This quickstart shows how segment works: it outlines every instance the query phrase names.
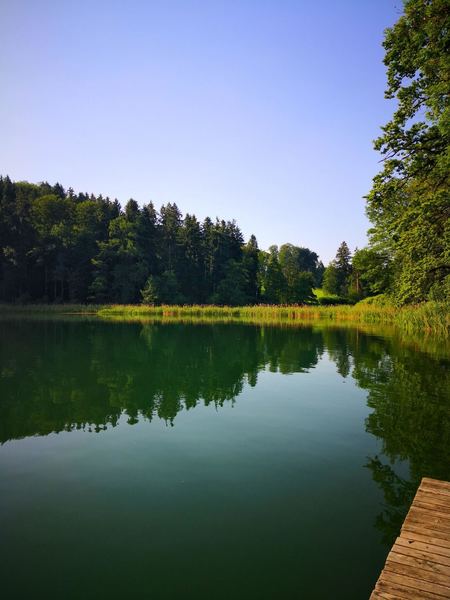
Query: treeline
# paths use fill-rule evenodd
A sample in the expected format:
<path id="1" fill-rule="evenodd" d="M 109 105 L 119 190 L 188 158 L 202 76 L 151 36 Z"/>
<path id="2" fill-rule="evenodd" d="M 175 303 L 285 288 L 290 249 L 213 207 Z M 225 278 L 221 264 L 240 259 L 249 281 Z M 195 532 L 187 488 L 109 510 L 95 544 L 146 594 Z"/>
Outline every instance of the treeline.
<path id="1" fill-rule="evenodd" d="M 272 246 L 268 252 L 260 251 L 254 235 L 246 243 L 236 222 L 207 218 L 200 223 L 194 215 L 187 214 L 183 217 L 176 204 L 167 204 L 157 211 L 152 203 L 141 207 L 131 198 L 122 210 L 117 200 L 65 190 L 60 184 L 13 182 L 7 177 L 0 177 L 0 302 L 67 302 L 175 304 L 210 303 L 236 305 L 262 303 L 302 303 L 314 300 L 313 288 L 321 284 L 324 268 L 315 252 L 288 244 L 280 247 Z"/>
<path id="2" fill-rule="evenodd" d="M 403 263 L 398 255 L 379 244 L 372 244 L 361 249 L 356 248 L 353 254 L 344 240 L 336 252 L 336 257 L 331 261 L 324 271 L 322 283 L 324 294 L 319 300 L 321 304 L 354 303 L 367 297 L 385 295 L 384 301 L 389 304 L 394 303 L 400 306 L 430 300 L 441 302 L 448 300 L 450 296 L 450 278 L 447 274 L 448 269 L 443 262 L 439 263 L 437 257 L 429 256 L 428 268 L 426 272 L 421 272 L 421 279 L 415 279 L 421 266 L 411 269 L 411 265 Z M 406 283 L 409 290 L 414 282 L 415 293 L 406 295 Z M 442 248 L 447 244 L 442 239 Z"/>

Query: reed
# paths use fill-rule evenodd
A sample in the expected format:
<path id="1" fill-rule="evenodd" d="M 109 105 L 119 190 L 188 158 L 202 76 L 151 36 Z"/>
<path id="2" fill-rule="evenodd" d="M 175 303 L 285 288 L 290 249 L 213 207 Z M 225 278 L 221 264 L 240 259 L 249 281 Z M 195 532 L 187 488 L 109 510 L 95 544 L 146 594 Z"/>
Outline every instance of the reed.
<path id="1" fill-rule="evenodd" d="M 50 305 L 46 304 L 26 305 L 0 305 L 0 314 L 31 315 L 35 314 L 46 315 L 95 315 L 103 318 L 128 319 L 160 318 L 171 319 L 198 319 L 221 322 L 238 321 L 253 323 L 305 323 L 314 321 L 328 324 L 351 323 L 382 324 L 393 325 L 407 332 L 422 331 L 448 336 L 450 329 L 450 302 L 428 302 L 412 306 L 398 308 L 381 299 L 375 303 L 369 299 L 353 305 L 316 306 L 306 305 L 261 305 L 236 307 L 211 305 L 162 305 L 158 306 L 136 305 L 84 305 L 70 304 Z"/>
<path id="2" fill-rule="evenodd" d="M 179 306 L 167 305 L 155 306 L 133 305 L 113 305 L 99 309 L 98 315 L 102 317 L 138 317 L 190 318 L 190 317 L 222 321 L 229 320 L 239 320 L 258 323 L 273 323 L 290 321 L 299 322 L 319 321 L 333 323 L 345 322 L 383 324 L 391 324 L 407 331 L 426 331 L 445 335 L 449 335 L 450 321 L 449 304 L 445 303 L 430 302 L 418 305 L 399 308 L 389 305 L 382 306 L 363 302 L 355 305 L 321 306 L 290 305 L 286 306 L 263 305 L 235 307 L 210 305 L 195 305 Z"/>

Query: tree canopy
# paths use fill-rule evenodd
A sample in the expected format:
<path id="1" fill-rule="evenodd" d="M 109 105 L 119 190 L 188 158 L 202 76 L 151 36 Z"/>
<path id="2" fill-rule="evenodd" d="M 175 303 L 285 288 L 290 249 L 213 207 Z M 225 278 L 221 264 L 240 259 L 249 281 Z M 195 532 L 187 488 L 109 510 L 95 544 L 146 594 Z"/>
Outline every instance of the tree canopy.
<path id="1" fill-rule="evenodd" d="M 450 207 L 449 184 L 450 165 L 449 146 L 450 122 L 449 94 L 450 82 L 450 13 L 448 0 L 406 0 L 403 14 L 392 28 L 386 31 L 384 43 L 388 85 L 385 98 L 396 100 L 396 108 L 390 121 L 382 127 L 382 133 L 375 142 L 375 149 L 381 153 L 383 168 L 375 177 L 372 189 L 367 197 L 367 214 L 373 225 L 370 234 L 371 245 L 376 251 L 388 256 L 392 264 L 395 284 L 390 288 L 398 303 L 422 301 L 430 297 L 443 298 L 450 292 Z"/>

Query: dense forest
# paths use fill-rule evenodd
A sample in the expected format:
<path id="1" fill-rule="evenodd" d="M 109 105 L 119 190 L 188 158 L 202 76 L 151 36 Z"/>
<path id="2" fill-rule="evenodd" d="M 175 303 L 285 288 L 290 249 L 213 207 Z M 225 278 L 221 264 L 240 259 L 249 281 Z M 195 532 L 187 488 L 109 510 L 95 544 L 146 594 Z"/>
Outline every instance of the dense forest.
<path id="1" fill-rule="evenodd" d="M 187 214 L 183 217 L 176 204 L 167 204 L 157 211 L 151 202 L 140 208 L 135 200 L 130 199 L 122 210 L 117 200 L 67 191 L 61 185 L 14 183 L 6 177 L 0 179 L 0 299 L 4 301 L 126 303 L 187 303 L 252 304 L 260 302 L 281 303 L 300 303 L 314 300 L 313 287 L 320 285 L 324 268 L 315 252 L 288 244 L 270 247 L 269 252 L 260 251 L 254 235 L 245 244 L 241 231 L 235 222 L 206 218 L 201 224 L 194 215 Z"/>
<path id="2" fill-rule="evenodd" d="M 65 190 L 60 184 L 13 182 L 7 177 L 0 177 L 0 301 L 7 302 L 184 303 L 205 303 L 226 304 L 346 302 L 384 293 L 398 305 L 433 300 L 442 301 L 450 298 L 450 209 L 449 176 L 450 172 L 449 63 L 450 37 L 448 25 L 448 0 L 407 0 L 403 14 L 392 28 L 386 30 L 384 42 L 388 84 L 385 97 L 397 101 L 392 119 L 382 127 L 382 134 L 375 142 L 375 149 L 381 153 L 382 171 L 375 176 L 372 189 L 366 197 L 366 212 L 373 225 L 369 232 L 369 246 L 352 253 L 344 241 L 326 270 L 313 250 L 288 244 L 261 251 L 253 235 L 246 244 L 236 222 L 206 218 L 201 224 L 193 214 L 182 215 L 176 204 L 166 204 L 158 213 L 152 203 L 141 207 L 131 198 L 122 210 L 117 200 Z M 322 286 L 329 296 L 314 297 L 313 288 Z"/>

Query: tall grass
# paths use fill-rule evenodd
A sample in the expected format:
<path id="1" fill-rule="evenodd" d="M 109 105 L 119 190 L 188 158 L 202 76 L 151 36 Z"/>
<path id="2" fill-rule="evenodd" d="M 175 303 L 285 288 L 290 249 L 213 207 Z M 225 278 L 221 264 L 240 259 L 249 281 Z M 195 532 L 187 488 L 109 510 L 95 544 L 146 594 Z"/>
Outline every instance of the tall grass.
<path id="1" fill-rule="evenodd" d="M 380 306 L 368 303 L 359 303 L 355 305 L 323 306 L 309 306 L 299 305 L 279 306 L 265 305 L 234 307 L 227 306 L 205 305 L 178 306 L 168 305 L 155 306 L 133 305 L 113 305 L 99 309 L 98 315 L 102 317 L 133 317 L 196 318 L 216 320 L 239 320 L 258 323 L 273 323 L 290 321 L 299 322 L 319 321 L 333 323 L 345 322 L 383 324 L 391 324 L 407 331 L 426 331 L 444 335 L 449 335 L 450 321 L 449 303 L 428 302 L 420 305 L 397 308 L 393 306 Z"/>
<path id="2" fill-rule="evenodd" d="M 49 305 L 0 305 L 0 314 L 28 315 L 32 314 L 49 315 L 96 315 L 103 318 L 128 319 L 162 318 L 169 319 L 198 319 L 223 322 L 228 321 L 239 321 L 251 323 L 302 323 L 315 321 L 328 324 L 349 323 L 383 324 L 395 326 L 407 332 L 422 331 L 448 336 L 450 329 L 450 303 L 440 302 L 428 302 L 417 305 L 398 308 L 384 302 L 361 301 L 355 305 L 318 306 L 294 305 L 262 305 L 237 307 L 210 305 L 186 305 L 182 306 L 168 305 L 155 306 L 137 305 L 77 305 L 73 304 Z"/>
<path id="3" fill-rule="evenodd" d="M 398 326 L 406 331 L 414 331 L 421 330 L 433 332 L 448 336 L 450 329 L 450 303 L 428 302 L 413 307 L 409 307 L 400 309 L 395 317 L 394 323 Z"/>

